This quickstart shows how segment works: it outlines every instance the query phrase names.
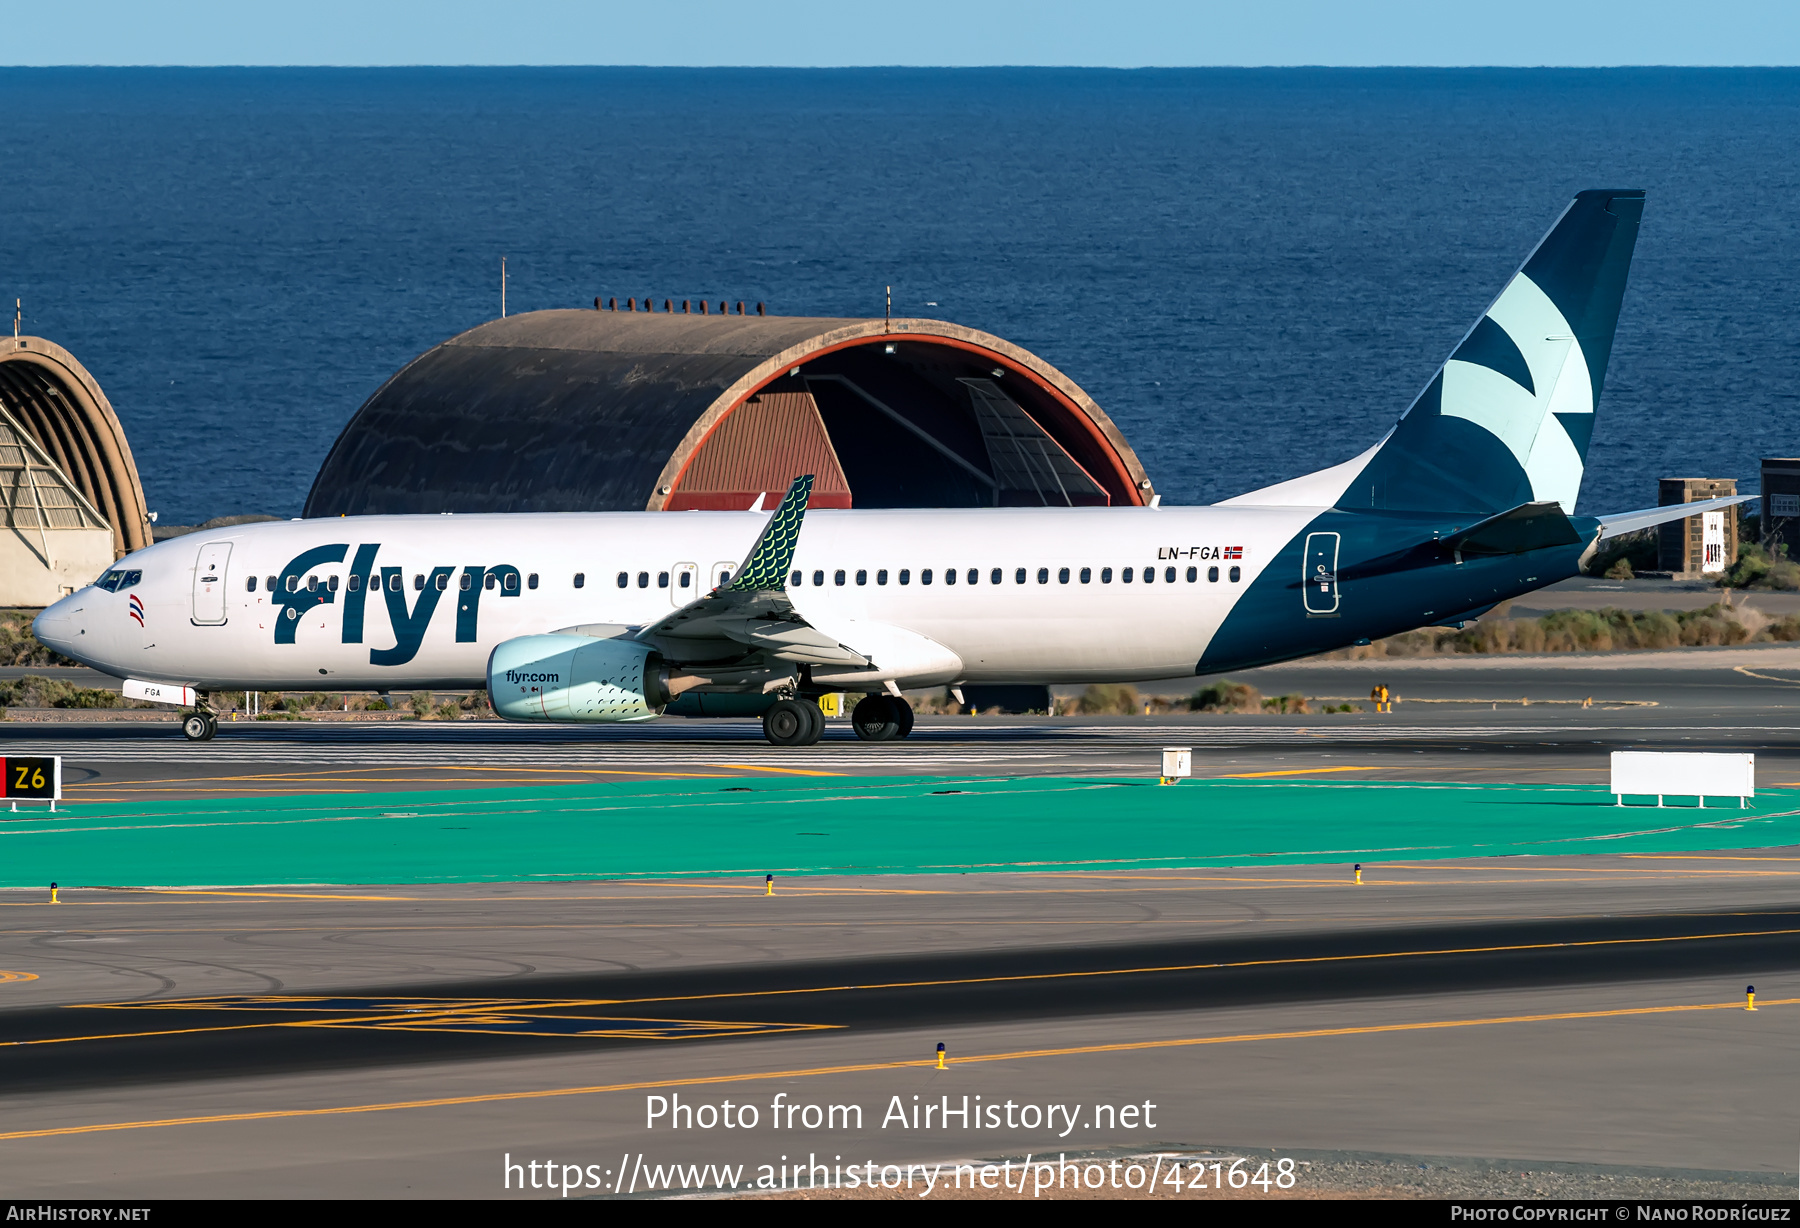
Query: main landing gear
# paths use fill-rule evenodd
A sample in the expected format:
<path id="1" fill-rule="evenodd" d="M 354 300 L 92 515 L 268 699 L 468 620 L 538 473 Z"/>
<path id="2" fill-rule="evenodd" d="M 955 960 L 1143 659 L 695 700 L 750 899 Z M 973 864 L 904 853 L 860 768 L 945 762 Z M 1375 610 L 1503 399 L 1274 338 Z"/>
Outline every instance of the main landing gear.
<path id="1" fill-rule="evenodd" d="M 826 720 L 816 702 L 800 699 L 780 699 L 763 716 L 764 737 L 772 744 L 779 746 L 802 746 L 816 744 L 823 735 Z"/>
<path id="2" fill-rule="evenodd" d="M 883 694 L 866 695 L 853 709 L 851 719 L 853 727 L 858 737 L 866 741 L 884 741 L 908 737 L 914 728 L 914 711 L 905 699 Z"/>
<path id="3" fill-rule="evenodd" d="M 771 744 L 779 746 L 812 746 L 821 739 L 825 728 L 825 719 L 816 702 L 805 699 L 788 698 L 777 701 L 763 716 L 764 735 Z M 852 725 L 858 737 L 866 741 L 885 741 L 908 737 L 914 728 L 914 711 L 904 699 L 883 694 L 865 695 L 852 711 Z"/>

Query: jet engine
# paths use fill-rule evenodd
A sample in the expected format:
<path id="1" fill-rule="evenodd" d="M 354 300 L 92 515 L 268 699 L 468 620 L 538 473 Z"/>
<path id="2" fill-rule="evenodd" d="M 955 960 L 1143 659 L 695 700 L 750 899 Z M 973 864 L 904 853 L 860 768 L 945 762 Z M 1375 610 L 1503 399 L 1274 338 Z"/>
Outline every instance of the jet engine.
<path id="1" fill-rule="evenodd" d="M 543 634 L 514 638 L 498 644 L 490 656 L 487 673 L 488 693 L 494 710 L 504 719 L 522 721 L 619 722 L 645 720 L 659 715 L 670 700 L 662 658 L 648 646 L 631 640 L 597 638 L 573 634 Z"/>

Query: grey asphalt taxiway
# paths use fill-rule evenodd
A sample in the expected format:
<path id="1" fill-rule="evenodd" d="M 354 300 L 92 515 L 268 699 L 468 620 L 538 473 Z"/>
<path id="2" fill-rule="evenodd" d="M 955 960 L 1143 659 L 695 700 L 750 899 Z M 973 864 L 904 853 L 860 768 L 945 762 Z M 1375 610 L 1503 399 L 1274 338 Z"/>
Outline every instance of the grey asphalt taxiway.
<path id="1" fill-rule="evenodd" d="M 507 1159 L 594 1166 L 594 1194 L 651 1193 L 656 1166 L 690 1162 L 777 1166 L 807 1157 L 879 1165 L 1095 1150 L 1338 1149 L 1777 1174 L 1792 1173 L 1793 1106 L 1800 1092 L 1800 849 L 1714 855 L 1516 859 L 1372 867 L 1358 886 L 1346 866 L 808 881 L 765 897 L 752 883 L 677 883 L 68 893 L 61 903 L 5 892 L 0 1024 L 0 1185 L 9 1196 L 506 1196 Z M 755 1126 L 675 1128 L 653 1112 L 729 1102 L 758 1109 Z M 960 1104 L 996 1107 L 992 1128 L 910 1124 L 913 1105 Z M 773 1106 L 802 1106 L 789 1123 Z"/>

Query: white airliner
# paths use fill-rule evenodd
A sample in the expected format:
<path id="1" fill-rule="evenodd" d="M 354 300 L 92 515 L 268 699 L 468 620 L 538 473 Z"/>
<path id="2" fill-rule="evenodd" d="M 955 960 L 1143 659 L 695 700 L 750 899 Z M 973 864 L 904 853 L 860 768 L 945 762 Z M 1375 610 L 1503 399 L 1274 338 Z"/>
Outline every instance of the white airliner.
<path id="1" fill-rule="evenodd" d="M 36 619 L 36 636 L 62 653 L 127 681 L 126 694 L 188 706 L 183 732 L 199 741 L 217 732 L 208 694 L 225 690 L 404 690 L 486 687 L 499 715 L 519 721 L 621 722 L 673 712 L 761 712 L 769 741 L 789 746 L 817 741 L 825 724 L 811 696 L 863 691 L 851 722 L 865 740 L 905 737 L 913 723 L 901 689 L 966 684 L 1120 682 L 1219 672 L 1299 657 L 1418 627 L 1473 618 L 1501 601 L 1571 576 L 1602 538 L 1735 503 L 1735 498 L 1593 518 L 1573 513 L 1643 203 L 1641 191 L 1582 191 L 1395 426 L 1370 450 L 1338 466 L 1205 507 L 806 511 L 811 477 L 798 477 L 775 512 L 730 512 L 372 516 L 256 524 L 166 541 L 134 553 Z"/>

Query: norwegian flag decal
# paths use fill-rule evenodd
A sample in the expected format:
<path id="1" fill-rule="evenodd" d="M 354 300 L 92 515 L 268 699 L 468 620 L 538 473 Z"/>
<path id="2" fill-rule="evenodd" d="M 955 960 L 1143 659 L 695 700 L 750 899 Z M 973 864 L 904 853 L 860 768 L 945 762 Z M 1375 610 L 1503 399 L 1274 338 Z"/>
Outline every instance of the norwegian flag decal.
<path id="1" fill-rule="evenodd" d="M 144 607 L 138 595 L 134 592 L 129 595 L 128 616 L 135 621 L 141 627 L 145 626 Z"/>
<path id="2" fill-rule="evenodd" d="M 1229 560 L 1242 560 L 1244 547 L 1240 546 L 1230 546 L 1224 548 L 1223 558 Z"/>

